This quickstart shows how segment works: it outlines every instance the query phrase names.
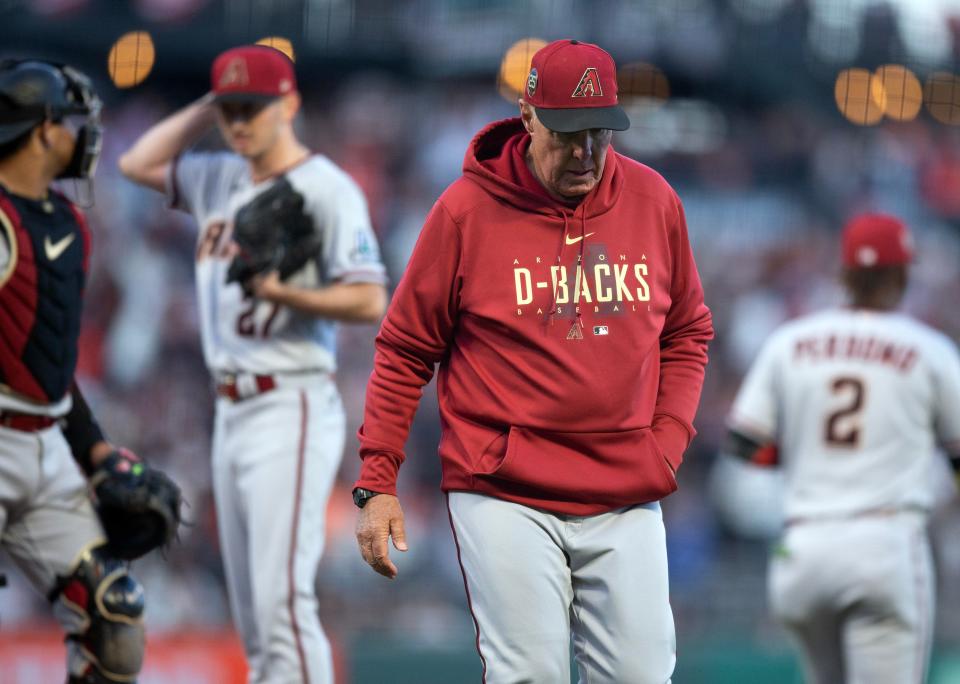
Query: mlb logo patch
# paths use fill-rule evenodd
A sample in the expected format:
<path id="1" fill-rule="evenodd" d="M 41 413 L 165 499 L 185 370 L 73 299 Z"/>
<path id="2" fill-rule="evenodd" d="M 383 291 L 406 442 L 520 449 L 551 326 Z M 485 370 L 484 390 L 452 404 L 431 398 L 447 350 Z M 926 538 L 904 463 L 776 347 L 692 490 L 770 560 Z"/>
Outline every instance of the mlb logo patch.
<path id="1" fill-rule="evenodd" d="M 594 335 L 602 335 L 609 335 L 608 326 L 604 325 L 593 326 Z"/>

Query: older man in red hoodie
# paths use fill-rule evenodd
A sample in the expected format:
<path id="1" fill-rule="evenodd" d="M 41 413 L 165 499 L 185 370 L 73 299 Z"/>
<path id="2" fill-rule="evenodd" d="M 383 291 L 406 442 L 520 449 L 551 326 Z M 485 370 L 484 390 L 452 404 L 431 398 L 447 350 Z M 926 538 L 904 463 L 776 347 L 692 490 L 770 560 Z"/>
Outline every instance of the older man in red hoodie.
<path id="1" fill-rule="evenodd" d="M 363 557 L 376 571 L 392 579 L 398 572 L 388 553 L 389 537 L 401 552 L 407 548 L 396 484 L 406 438 L 423 388 L 438 365 L 443 483 L 487 682 L 568 682 L 571 638 L 581 681 L 637 684 L 669 682 L 675 663 L 675 634 L 669 600 L 664 528 L 658 501 L 676 489 L 676 470 L 691 439 L 712 328 L 689 243 L 681 201 L 659 174 L 611 149 L 612 130 L 625 130 L 630 122 L 618 103 L 615 65 L 610 55 L 595 45 L 561 39 L 534 54 L 519 117 L 491 124 L 475 137 L 466 155 L 462 176 L 445 191 L 431 211 L 377 337 L 375 368 L 367 389 L 365 420 L 360 432 L 362 467 L 353 498 L 362 509 L 356 533 Z"/>

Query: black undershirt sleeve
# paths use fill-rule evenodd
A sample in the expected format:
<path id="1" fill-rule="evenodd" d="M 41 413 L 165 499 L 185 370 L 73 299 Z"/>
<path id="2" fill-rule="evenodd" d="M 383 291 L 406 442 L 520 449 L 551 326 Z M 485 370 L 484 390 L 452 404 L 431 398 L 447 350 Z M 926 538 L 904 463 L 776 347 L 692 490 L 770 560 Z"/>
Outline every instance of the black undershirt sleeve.
<path id="1" fill-rule="evenodd" d="M 104 435 L 82 395 L 75 380 L 71 386 L 72 408 L 65 418 L 63 433 L 69 445 L 74 458 L 86 474 L 90 474 L 93 470 L 90 457 L 90 450 L 96 443 L 105 440 Z"/>
<path id="2" fill-rule="evenodd" d="M 760 443 L 738 431 L 730 429 L 727 434 L 723 451 L 747 461 L 753 460 L 755 453 L 764 446 Z"/>

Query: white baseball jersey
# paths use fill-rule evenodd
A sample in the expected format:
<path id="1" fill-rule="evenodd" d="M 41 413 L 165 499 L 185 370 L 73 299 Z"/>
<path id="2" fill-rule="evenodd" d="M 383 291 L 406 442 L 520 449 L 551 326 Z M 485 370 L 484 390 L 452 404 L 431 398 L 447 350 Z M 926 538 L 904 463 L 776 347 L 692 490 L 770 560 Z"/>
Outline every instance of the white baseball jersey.
<path id="1" fill-rule="evenodd" d="M 277 304 L 246 297 L 238 283 L 226 283 L 227 270 L 233 255 L 232 222 L 237 210 L 271 185 L 273 179 L 254 184 L 246 159 L 231 153 L 188 153 L 173 163 L 167 189 L 171 204 L 195 215 L 200 231 L 197 248 L 196 277 L 204 356 L 212 372 L 272 374 L 309 371 L 330 372 L 335 370 L 335 322 L 303 314 Z M 384 284 L 385 274 L 363 194 L 354 182 L 326 157 L 314 155 L 284 173 L 293 187 L 304 196 L 305 211 L 313 217 L 316 229 L 323 237 L 322 255 L 289 278 L 288 283 L 305 288 L 317 287 L 337 281 L 345 283 L 365 282 Z"/>
<path id="2" fill-rule="evenodd" d="M 901 313 L 838 309 L 807 316 L 782 326 L 767 342 L 746 377 L 732 409 L 730 427 L 763 443 L 776 442 L 786 474 L 787 490 L 784 510 L 788 518 L 844 515 L 884 508 L 931 508 L 933 497 L 929 475 L 937 444 L 960 445 L 960 357 L 954 344 L 944 335 Z"/>
<path id="3" fill-rule="evenodd" d="M 335 323 L 243 295 L 240 285 L 225 281 L 236 247 L 231 239 L 233 218 L 240 207 L 271 186 L 273 179 L 254 184 L 246 159 L 231 153 L 188 154 L 174 164 L 167 185 L 172 204 L 193 214 L 199 223 L 196 269 L 198 299 L 205 359 L 213 374 L 268 374 L 279 380 L 276 389 L 236 401 L 218 398 L 212 448 L 213 481 L 219 533 L 233 617 L 247 654 L 251 682 L 333 682 L 332 652 L 319 620 L 315 578 L 324 543 L 324 511 L 342 457 L 346 421 L 338 391 L 329 374 L 335 370 Z M 282 174 L 304 198 L 304 207 L 322 238 L 322 254 L 288 279 L 295 286 L 311 289 L 333 283 L 384 283 L 385 277 L 365 201 L 357 185 L 328 159 L 315 155 Z"/>

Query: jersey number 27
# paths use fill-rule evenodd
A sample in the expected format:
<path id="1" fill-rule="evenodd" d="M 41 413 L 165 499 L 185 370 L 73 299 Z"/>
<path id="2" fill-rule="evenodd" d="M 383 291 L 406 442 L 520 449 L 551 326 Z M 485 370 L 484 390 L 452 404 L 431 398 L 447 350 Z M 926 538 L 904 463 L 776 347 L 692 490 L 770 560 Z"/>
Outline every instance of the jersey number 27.
<path id="1" fill-rule="evenodd" d="M 236 323 L 236 331 L 239 336 L 244 337 L 256 337 L 265 338 L 269 336 L 273 322 L 279 311 L 280 305 L 275 302 L 265 302 L 251 297 L 248 304 L 238 316 Z M 257 321 L 255 314 L 260 303 L 268 305 L 270 310 L 259 331 L 257 329 Z"/>

